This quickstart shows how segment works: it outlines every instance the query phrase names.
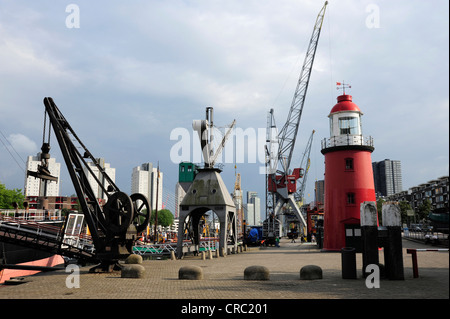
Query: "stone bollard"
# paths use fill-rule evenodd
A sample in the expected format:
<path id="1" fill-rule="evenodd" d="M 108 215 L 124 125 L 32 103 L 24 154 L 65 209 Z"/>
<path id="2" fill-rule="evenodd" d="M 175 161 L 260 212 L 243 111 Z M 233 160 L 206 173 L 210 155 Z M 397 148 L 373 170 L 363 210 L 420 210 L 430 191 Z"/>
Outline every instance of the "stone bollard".
<path id="1" fill-rule="evenodd" d="M 179 274 L 178 278 L 181 279 L 194 280 L 198 280 L 203 279 L 203 273 L 202 268 L 201 268 L 197 266 L 184 266 L 179 269 Z"/>
<path id="2" fill-rule="evenodd" d="M 322 279 L 323 277 L 322 270 L 319 266 L 313 265 L 309 265 L 302 267 L 300 271 L 300 280 L 309 280 Z"/>
<path id="3" fill-rule="evenodd" d="M 125 264 L 142 264 L 143 260 L 142 256 L 140 255 L 134 254 L 130 254 L 125 260 Z"/>
<path id="4" fill-rule="evenodd" d="M 201 259 L 204 260 L 206 259 L 206 256 L 205 251 L 202 251 L 201 254 Z"/>
<path id="5" fill-rule="evenodd" d="M 244 271 L 244 279 L 247 280 L 269 280 L 269 269 L 264 266 L 248 266 Z"/>
<path id="6" fill-rule="evenodd" d="M 175 251 L 171 251 L 170 254 L 171 257 L 169 258 L 172 260 L 176 260 Z"/>
<path id="7" fill-rule="evenodd" d="M 215 250 L 215 254 L 216 256 L 214 257 L 218 258 L 219 256 L 219 250 L 217 249 Z"/>
<path id="8" fill-rule="evenodd" d="M 142 265 L 138 264 L 126 264 L 122 266 L 121 273 L 121 278 L 141 278 L 143 277 L 145 272 L 145 268 Z"/>
<path id="9" fill-rule="evenodd" d="M 208 252 L 208 259 L 211 259 L 209 260 L 213 259 L 212 252 L 210 249 Z"/>

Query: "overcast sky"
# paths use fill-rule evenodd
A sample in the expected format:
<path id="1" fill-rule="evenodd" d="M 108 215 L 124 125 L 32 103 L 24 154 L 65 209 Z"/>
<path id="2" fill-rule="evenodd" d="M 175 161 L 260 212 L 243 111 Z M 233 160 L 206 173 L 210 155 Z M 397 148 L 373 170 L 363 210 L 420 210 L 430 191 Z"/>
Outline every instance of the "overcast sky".
<path id="1" fill-rule="evenodd" d="M 0 178 L 0 182 L 11 188 L 23 188 L 26 157 L 41 151 L 45 96 L 52 97 L 77 134 L 95 157 L 104 157 L 116 170 L 116 182 L 121 190 L 130 193 L 132 168 L 146 162 L 159 163 L 164 175 L 164 189 L 173 192 L 178 178 L 178 164 L 169 157 L 178 140 L 169 139 L 174 130 L 184 128 L 192 133 L 192 120 L 205 118 L 205 106 L 214 106 L 215 124 L 222 127 L 236 119 L 236 126 L 242 129 L 265 129 L 268 109 L 274 108 L 277 126 L 281 128 L 286 119 L 316 17 L 323 5 L 322 1 L 293 0 L 75 1 L 40 1 L 0 0 Z M 324 158 L 320 151 L 320 140 L 329 137 L 328 115 L 338 96 L 335 83 L 343 80 L 353 87 L 347 91 L 363 112 L 363 134 L 374 137 L 375 150 L 371 160 L 393 159 L 402 161 L 403 189 L 449 174 L 449 9 L 447 0 L 417 1 L 405 0 L 383 1 L 330 0 L 327 9 L 301 121 L 293 161 L 299 163 L 312 130 L 316 130 L 312 151 L 306 200 L 313 201 L 313 181 L 323 179 Z M 259 174 L 261 163 L 237 163 L 237 172 L 242 174 L 242 190 L 258 191 L 264 204 L 265 184 L 263 175 Z M 72 195 L 74 190 L 56 141 L 53 137 L 51 155 L 62 163 L 61 195 Z M 233 163 L 225 163 L 222 177 L 231 193 L 234 187 L 235 171 Z M 256 151 L 264 147 L 257 144 Z"/>

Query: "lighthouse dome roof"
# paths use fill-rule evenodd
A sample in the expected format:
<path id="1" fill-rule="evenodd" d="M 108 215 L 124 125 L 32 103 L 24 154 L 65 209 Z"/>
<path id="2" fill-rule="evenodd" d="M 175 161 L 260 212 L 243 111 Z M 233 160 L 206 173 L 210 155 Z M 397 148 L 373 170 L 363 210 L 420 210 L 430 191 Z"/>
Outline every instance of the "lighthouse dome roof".
<path id="1" fill-rule="evenodd" d="M 357 112 L 362 113 L 360 109 L 356 104 L 352 102 L 352 96 L 350 95 L 341 95 L 337 97 L 337 99 L 338 103 L 333 107 L 330 113 L 330 115 L 334 113 L 341 112 Z"/>

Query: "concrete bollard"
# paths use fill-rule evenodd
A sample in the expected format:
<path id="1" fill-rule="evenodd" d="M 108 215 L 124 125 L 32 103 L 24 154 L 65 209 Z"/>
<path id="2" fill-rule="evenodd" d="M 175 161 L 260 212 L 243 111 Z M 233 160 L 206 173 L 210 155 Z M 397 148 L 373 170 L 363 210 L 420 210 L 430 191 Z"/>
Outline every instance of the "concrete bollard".
<path id="1" fill-rule="evenodd" d="M 143 260 L 142 256 L 140 255 L 134 254 L 130 254 L 125 260 L 125 264 L 142 264 Z"/>
<path id="2" fill-rule="evenodd" d="M 170 254 L 171 257 L 169 258 L 172 260 L 176 260 L 175 251 L 171 251 Z"/>
<path id="3" fill-rule="evenodd" d="M 145 272 L 145 268 L 142 265 L 138 264 L 126 264 L 122 266 L 121 273 L 121 278 L 141 278 L 143 277 Z"/>
<path id="4" fill-rule="evenodd" d="M 309 265 L 302 267 L 300 271 L 300 280 L 309 280 L 322 279 L 323 277 L 322 271 L 321 267 L 314 265 Z"/>
<path id="5" fill-rule="evenodd" d="M 194 280 L 198 280 L 203 279 L 203 273 L 202 268 L 201 268 L 197 266 L 184 266 L 179 269 L 179 274 L 178 278 L 181 279 Z"/>
<path id="6" fill-rule="evenodd" d="M 201 259 L 204 260 L 206 259 L 206 256 L 205 251 L 202 251 L 201 254 Z"/>
<path id="7" fill-rule="evenodd" d="M 244 279 L 247 280 L 269 280 L 269 276 L 270 274 L 268 268 L 264 266 L 248 266 L 244 271 Z"/>
<path id="8" fill-rule="evenodd" d="M 211 259 L 209 260 L 213 259 L 212 252 L 210 249 L 208 252 L 208 259 Z"/>
<path id="9" fill-rule="evenodd" d="M 215 251 L 215 257 L 218 258 L 219 258 L 219 251 L 217 248 Z"/>

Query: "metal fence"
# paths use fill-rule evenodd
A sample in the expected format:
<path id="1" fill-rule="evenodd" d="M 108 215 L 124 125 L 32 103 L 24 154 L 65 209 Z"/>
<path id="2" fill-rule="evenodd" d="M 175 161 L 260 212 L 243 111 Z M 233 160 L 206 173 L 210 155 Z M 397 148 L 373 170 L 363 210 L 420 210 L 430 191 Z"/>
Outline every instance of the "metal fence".
<path id="1" fill-rule="evenodd" d="M 1 216 L 12 217 L 18 220 L 36 221 L 53 220 L 62 220 L 63 218 L 61 210 L 48 210 L 38 209 L 20 210 L 16 210 L 12 209 L 10 210 L 1 210 L 0 213 Z"/>
<path id="2" fill-rule="evenodd" d="M 413 229 L 407 229 L 407 228 L 403 230 L 403 237 L 406 238 L 422 242 L 432 245 L 437 246 L 449 247 L 449 234 L 444 233 L 431 230 Z"/>

